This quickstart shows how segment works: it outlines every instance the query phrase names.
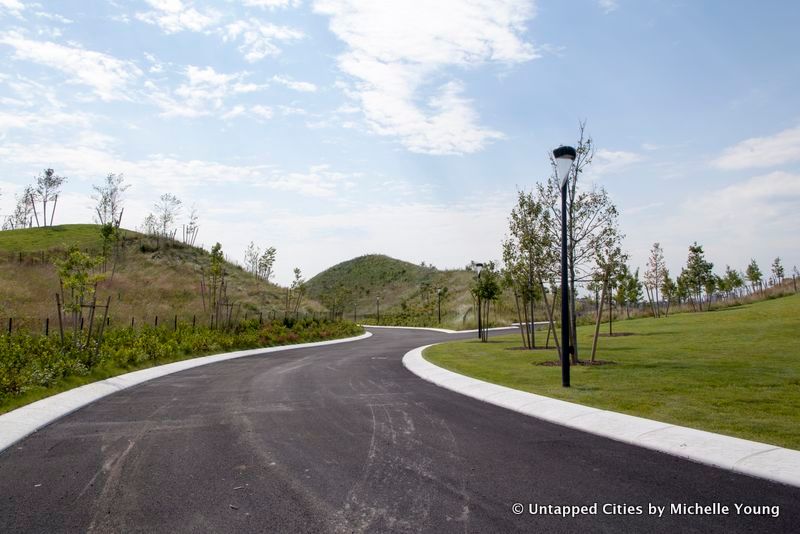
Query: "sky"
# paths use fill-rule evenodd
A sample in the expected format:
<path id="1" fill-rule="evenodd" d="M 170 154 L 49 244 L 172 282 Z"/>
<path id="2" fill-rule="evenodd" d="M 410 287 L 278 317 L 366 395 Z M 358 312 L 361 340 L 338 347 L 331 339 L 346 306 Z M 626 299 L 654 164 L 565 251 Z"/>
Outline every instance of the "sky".
<path id="1" fill-rule="evenodd" d="M 123 173 L 128 184 L 123 227 L 139 228 L 161 193 L 175 193 L 183 202 L 180 225 L 195 205 L 199 216 L 198 242 L 208 248 L 219 240 L 229 258 L 241 261 L 248 243 L 277 247 L 276 281 L 287 284 L 295 266 L 309 277 L 332 265 L 362 254 L 377 253 L 444 268 L 462 267 L 472 261 L 499 259 L 516 193 L 549 177 L 548 152 L 560 144 L 575 144 L 581 120 L 597 147 L 593 163 L 580 180 L 606 188 L 617 206 L 631 265 L 643 267 L 652 242 L 661 242 L 671 272 L 678 273 L 692 241 L 700 242 L 719 274 L 726 264 L 742 270 L 753 257 L 766 274 L 774 257 L 780 256 L 788 274 L 800 261 L 800 63 L 796 57 L 799 2 L 612 0 L 382 0 L 64 0 L 54 1 L 0 0 L 0 218 L 12 212 L 16 195 L 46 167 L 68 178 L 56 212 L 56 224 L 92 222 L 91 187 L 110 173 Z"/>

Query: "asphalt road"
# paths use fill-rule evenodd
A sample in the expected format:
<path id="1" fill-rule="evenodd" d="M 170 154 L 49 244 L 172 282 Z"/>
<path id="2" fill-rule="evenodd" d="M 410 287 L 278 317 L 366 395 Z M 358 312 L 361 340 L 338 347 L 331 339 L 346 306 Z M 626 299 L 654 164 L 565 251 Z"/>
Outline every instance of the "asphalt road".
<path id="1" fill-rule="evenodd" d="M 0 454 L 0 532 L 512 532 L 798 532 L 800 528 L 800 490 L 698 464 L 554 425 L 450 392 L 419 379 L 401 365 L 402 354 L 419 345 L 455 338 L 432 332 L 376 329 L 372 338 L 357 342 L 244 358 L 188 370 L 111 395 L 60 420 Z M 597 513 L 573 517 L 528 514 L 528 504 L 587 506 L 598 503 Z M 671 513 L 670 505 L 729 506 L 729 515 L 686 515 Z M 735 504 L 768 508 L 770 515 L 742 515 L 735 510 Z M 649 504 L 667 507 L 663 517 L 648 514 Z M 527 507 L 522 516 L 511 513 L 514 502 Z"/>

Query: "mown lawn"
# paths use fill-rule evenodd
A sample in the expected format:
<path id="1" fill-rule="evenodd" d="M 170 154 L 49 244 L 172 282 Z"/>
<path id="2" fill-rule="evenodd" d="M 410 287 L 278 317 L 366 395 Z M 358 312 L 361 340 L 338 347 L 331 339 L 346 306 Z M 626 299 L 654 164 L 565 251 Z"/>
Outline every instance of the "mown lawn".
<path id="1" fill-rule="evenodd" d="M 800 449 L 800 294 L 711 312 L 681 314 L 660 319 L 646 318 L 615 323 L 615 331 L 634 335 L 601 338 L 597 358 L 615 363 L 601 366 L 578 366 L 572 368 L 572 388 L 561 388 L 560 367 L 538 365 L 543 361 L 556 359 L 556 350 L 513 350 L 522 345 L 519 334 L 492 338 L 488 345 L 470 340 L 437 345 L 425 351 L 424 358 L 447 369 L 506 386 L 573 402 L 796 449 Z M 593 327 L 580 327 L 579 338 L 582 359 L 589 356 Z"/>
<path id="2" fill-rule="evenodd" d="M 101 240 L 99 226 L 91 224 L 71 224 L 42 228 L 31 228 L 0 232 L 0 251 L 7 252 L 30 252 L 53 249 L 67 249 L 73 245 L 83 248 L 95 248 L 101 246 Z"/>

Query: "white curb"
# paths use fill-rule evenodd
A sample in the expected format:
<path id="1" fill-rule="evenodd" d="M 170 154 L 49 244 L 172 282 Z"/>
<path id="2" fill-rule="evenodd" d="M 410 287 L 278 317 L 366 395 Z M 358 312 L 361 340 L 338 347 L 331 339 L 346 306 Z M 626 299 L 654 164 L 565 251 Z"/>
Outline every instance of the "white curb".
<path id="1" fill-rule="evenodd" d="M 243 357 L 289 350 L 308 348 L 350 342 L 365 339 L 373 335 L 369 331 L 360 336 L 317 342 L 238 351 L 188 359 L 132 372 L 89 384 L 57 394 L 0 415 L 0 452 L 47 425 L 105 396 L 155 378 L 200 366 Z"/>
<path id="2" fill-rule="evenodd" d="M 800 487 L 800 451 L 670 424 L 572 403 L 489 383 L 446 370 L 425 360 L 421 354 L 430 345 L 410 350 L 403 358 L 403 365 L 414 374 L 437 385 L 468 396 L 530 416 L 597 435 L 677 456 L 704 464 Z"/>
<path id="3" fill-rule="evenodd" d="M 478 329 L 466 330 L 454 330 L 429 327 L 394 326 L 385 326 L 363 324 L 359 325 L 366 328 L 393 329 L 400 329 L 423 330 L 449 334 L 468 333 L 477 333 Z M 518 326 L 509 326 L 505 327 L 493 327 L 486 330 L 493 331 L 507 330 L 514 329 L 518 329 Z"/>

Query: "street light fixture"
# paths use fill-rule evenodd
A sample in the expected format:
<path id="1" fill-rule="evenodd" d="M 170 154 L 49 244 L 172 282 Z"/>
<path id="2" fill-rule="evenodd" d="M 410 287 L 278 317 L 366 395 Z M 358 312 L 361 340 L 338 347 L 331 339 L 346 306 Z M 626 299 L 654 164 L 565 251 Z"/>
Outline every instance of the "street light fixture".
<path id="1" fill-rule="evenodd" d="M 561 242 L 561 315 L 562 319 L 561 332 L 562 387 L 570 387 L 570 356 L 574 350 L 570 342 L 570 326 L 567 263 L 567 186 L 569 175 L 577 155 L 576 149 L 569 146 L 561 146 L 552 151 L 556 169 L 556 179 L 560 180 L 561 196 Z"/>
<path id="2" fill-rule="evenodd" d="M 482 334 L 481 311 L 480 283 L 480 278 L 481 272 L 484 266 L 484 263 L 474 263 L 474 267 L 477 273 L 478 284 L 477 299 L 477 305 L 478 311 L 477 315 L 478 331 L 478 338 L 482 340 Z"/>

